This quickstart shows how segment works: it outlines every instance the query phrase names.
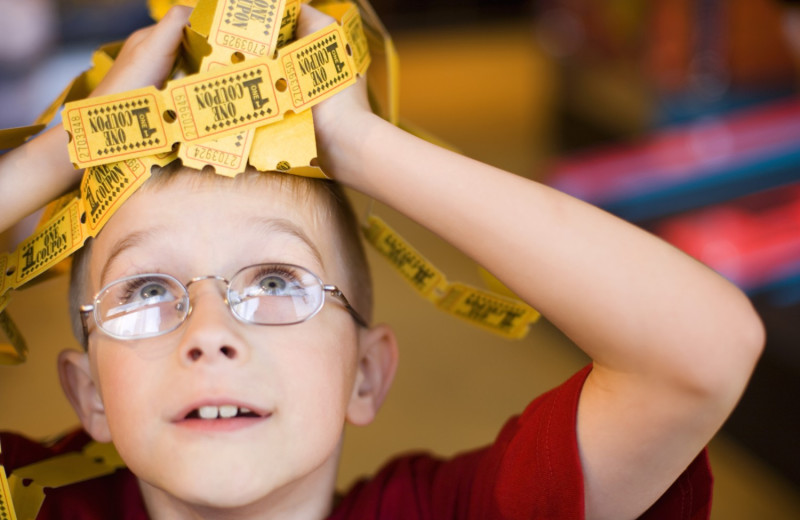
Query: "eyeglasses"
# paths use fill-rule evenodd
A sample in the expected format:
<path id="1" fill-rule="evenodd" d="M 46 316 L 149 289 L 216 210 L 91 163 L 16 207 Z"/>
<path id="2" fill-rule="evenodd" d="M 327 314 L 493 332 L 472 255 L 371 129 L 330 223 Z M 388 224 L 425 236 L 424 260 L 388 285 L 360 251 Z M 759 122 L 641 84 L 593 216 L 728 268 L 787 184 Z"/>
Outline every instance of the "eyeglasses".
<path id="1" fill-rule="evenodd" d="M 249 266 L 238 271 L 230 280 L 214 275 L 193 278 L 185 285 L 172 276 L 159 273 L 137 274 L 111 282 L 99 291 L 91 304 L 81 306 L 80 311 L 84 333 L 84 337 L 88 337 L 87 319 L 91 313 L 99 328 L 110 337 L 128 340 L 148 338 L 168 333 L 179 327 L 192 312 L 187 288 L 193 283 L 204 280 L 218 280 L 226 283 L 226 302 L 236 318 L 243 322 L 261 325 L 288 325 L 300 323 L 309 319 L 319 312 L 325 302 L 326 293 L 338 299 L 360 327 L 368 327 L 367 322 L 351 305 L 338 287 L 324 284 L 318 276 L 303 267 L 289 264 L 269 263 Z"/>

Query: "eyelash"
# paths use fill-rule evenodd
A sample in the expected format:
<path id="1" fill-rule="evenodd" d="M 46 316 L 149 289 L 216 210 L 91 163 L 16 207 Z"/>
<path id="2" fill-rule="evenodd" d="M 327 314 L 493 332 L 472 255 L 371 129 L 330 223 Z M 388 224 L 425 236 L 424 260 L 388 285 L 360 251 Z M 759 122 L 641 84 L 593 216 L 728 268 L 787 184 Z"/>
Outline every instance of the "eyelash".
<path id="1" fill-rule="evenodd" d="M 266 266 L 255 273 L 247 285 L 253 285 L 263 278 L 272 275 L 278 275 L 282 277 L 289 283 L 300 283 L 301 281 L 294 270 L 282 265 L 274 265 L 270 266 Z M 162 280 L 156 277 L 146 276 L 147 277 L 138 278 L 128 281 L 124 286 L 121 300 L 127 302 L 131 301 L 135 292 L 149 283 L 160 283 Z"/>
<path id="2" fill-rule="evenodd" d="M 129 301 L 135 292 L 140 289 L 147 284 L 153 282 L 157 283 L 160 282 L 160 279 L 153 277 L 144 277 L 131 280 L 126 283 L 124 287 L 123 297 L 123 301 Z"/>
<path id="3" fill-rule="evenodd" d="M 273 266 L 265 267 L 256 272 L 247 285 L 251 285 L 257 281 L 267 276 L 277 274 L 282 276 L 288 281 L 297 283 L 300 281 L 295 271 L 284 266 Z"/>

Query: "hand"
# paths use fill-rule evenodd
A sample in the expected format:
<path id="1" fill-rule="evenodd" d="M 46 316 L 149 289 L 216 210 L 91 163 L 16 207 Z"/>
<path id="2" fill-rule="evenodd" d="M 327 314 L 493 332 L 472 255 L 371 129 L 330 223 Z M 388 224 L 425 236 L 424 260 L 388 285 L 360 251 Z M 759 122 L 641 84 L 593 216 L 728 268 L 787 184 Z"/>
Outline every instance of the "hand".
<path id="1" fill-rule="evenodd" d="M 369 123 L 375 117 L 371 110 L 367 96 L 366 78 L 362 77 L 355 84 L 312 108 L 318 152 L 318 159 L 323 170 L 329 175 L 340 181 L 348 183 L 350 170 L 346 165 L 346 155 L 357 149 L 368 131 Z M 333 18 L 303 3 L 298 21 L 297 34 L 299 38 L 311 34 L 335 22 Z"/>
<path id="2" fill-rule="evenodd" d="M 0 217 L 0 230 L 6 229 L 65 192 L 80 179 L 81 171 L 75 170 L 69 158 L 67 134 L 59 124 L 53 127 L 13 150 L 0 157 Z M 172 8 L 158 24 L 137 31 L 128 38 L 109 72 L 91 95 L 95 96 L 122 92 L 150 85 L 162 86 L 172 68 L 182 39 L 182 28 L 186 25 L 191 9 L 181 6 Z"/>
<path id="3" fill-rule="evenodd" d="M 117 93 L 152 85 L 161 88 L 168 76 L 176 60 L 183 34 L 183 27 L 188 24 L 191 8 L 183 6 L 173 6 L 158 23 L 138 30 L 131 34 L 125 42 L 110 70 L 91 95 L 96 96 Z"/>

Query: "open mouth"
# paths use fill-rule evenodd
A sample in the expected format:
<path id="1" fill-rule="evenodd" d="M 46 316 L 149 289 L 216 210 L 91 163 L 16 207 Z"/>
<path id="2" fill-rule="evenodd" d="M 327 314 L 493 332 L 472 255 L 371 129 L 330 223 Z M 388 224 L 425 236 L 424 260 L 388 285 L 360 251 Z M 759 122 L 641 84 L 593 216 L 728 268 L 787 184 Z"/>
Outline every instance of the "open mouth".
<path id="1" fill-rule="evenodd" d="M 261 418 L 262 416 L 245 407 L 239 407 L 235 405 L 223 405 L 219 406 L 207 405 L 195 409 L 189 412 L 183 419 L 187 420 L 193 419 L 206 420 L 229 419 L 234 418 Z"/>

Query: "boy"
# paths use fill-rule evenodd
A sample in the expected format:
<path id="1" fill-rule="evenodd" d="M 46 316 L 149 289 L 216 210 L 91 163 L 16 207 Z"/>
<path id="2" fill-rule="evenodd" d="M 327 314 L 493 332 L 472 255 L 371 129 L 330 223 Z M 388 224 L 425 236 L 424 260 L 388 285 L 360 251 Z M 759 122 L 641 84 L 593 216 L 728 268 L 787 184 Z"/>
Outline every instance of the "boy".
<path id="1" fill-rule="evenodd" d="M 369 293 L 346 213 L 319 181 L 249 173 L 231 181 L 170 166 L 127 201 L 75 263 L 75 302 L 95 306 L 82 314 L 88 352 L 64 352 L 58 360 L 62 383 L 86 430 L 95 440 L 112 441 L 130 469 L 52 493 L 39 515 L 109 518 L 474 518 L 705 518 L 709 512 L 710 480 L 702 450 L 737 402 L 763 346 L 763 328 L 745 296 L 728 282 L 659 240 L 597 209 L 541 185 L 449 152 L 409 135 L 370 113 L 363 82 L 313 108 L 321 165 L 332 178 L 397 209 L 439 234 L 492 272 L 575 341 L 593 360 L 592 366 L 536 401 L 518 418 L 508 421 L 493 446 L 444 462 L 425 457 L 400 459 L 334 504 L 334 482 L 344 421 L 365 425 L 373 419 L 391 383 L 397 359 L 395 340 L 388 326 L 369 326 Z M 0 165 L 0 194 L 23 192 L 26 196 L 2 202 L 4 227 L 65 189 L 75 178 L 66 155 L 66 137 L 52 130 L 4 156 Z M 98 91 L 108 93 L 162 83 L 171 66 L 188 11 L 176 7 L 157 25 L 133 34 Z M 32 462 L 14 454 L 33 449 L 19 438 L 3 436 L 3 454 L 7 470 Z M 302 293 L 299 307 L 253 308 L 246 298 Z M 304 5 L 299 32 L 304 35 L 326 24 L 325 17 Z M 70 438 L 61 449 L 72 449 L 86 440 Z M 144 300 L 156 303 L 123 319 Z"/>

